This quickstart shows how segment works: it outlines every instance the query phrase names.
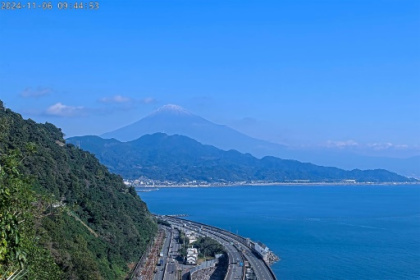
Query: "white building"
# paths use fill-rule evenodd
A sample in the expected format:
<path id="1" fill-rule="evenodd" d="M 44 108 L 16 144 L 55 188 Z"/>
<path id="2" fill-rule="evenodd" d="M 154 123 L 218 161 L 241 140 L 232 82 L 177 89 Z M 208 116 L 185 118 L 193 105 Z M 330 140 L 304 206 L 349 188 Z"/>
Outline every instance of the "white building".
<path id="1" fill-rule="evenodd" d="M 269 253 L 270 251 L 268 247 L 260 242 L 256 242 L 254 246 L 255 251 L 261 256 L 266 263 L 269 263 Z"/>
<path id="2" fill-rule="evenodd" d="M 197 264 L 198 256 L 198 252 L 196 248 L 189 248 L 188 247 L 187 252 L 186 264 L 194 265 Z"/>
<path id="3" fill-rule="evenodd" d="M 186 236 L 189 240 L 189 244 L 193 243 L 193 242 L 197 241 L 197 238 L 194 232 L 190 231 L 186 231 L 185 236 L 186 234 Z"/>

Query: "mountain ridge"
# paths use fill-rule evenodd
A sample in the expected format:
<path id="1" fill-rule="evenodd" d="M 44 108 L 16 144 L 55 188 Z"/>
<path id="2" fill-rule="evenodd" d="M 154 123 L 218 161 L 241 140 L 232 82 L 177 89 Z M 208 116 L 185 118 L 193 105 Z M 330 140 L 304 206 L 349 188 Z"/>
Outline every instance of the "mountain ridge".
<path id="1" fill-rule="evenodd" d="M 210 145 L 204 145 L 193 139 L 180 135 L 169 135 L 161 133 L 156 133 L 151 135 L 145 135 L 133 141 L 121 142 L 115 139 L 104 139 L 97 136 L 87 136 L 68 138 L 68 142 L 79 146 L 93 153 L 112 171 L 122 176 L 126 179 L 135 179 L 142 176 L 151 179 L 181 182 L 191 181 L 220 182 L 255 181 L 276 182 L 291 182 L 295 180 L 308 180 L 312 182 L 340 182 L 344 180 L 355 180 L 359 182 L 408 182 L 413 180 L 382 169 L 364 171 L 356 169 L 348 171 L 333 167 L 323 167 L 308 163 L 304 163 L 294 160 L 285 160 L 270 156 L 259 159 L 249 154 L 244 154 L 234 150 L 225 151 Z"/>
<path id="2" fill-rule="evenodd" d="M 200 116 L 194 114 L 177 105 L 169 104 L 156 110 L 150 114 L 136 122 L 113 131 L 100 135 L 101 138 L 111 139 L 113 138 L 123 142 L 135 140 L 146 134 L 163 133 L 170 135 L 183 135 L 199 141 L 200 143 L 212 145 L 224 150 L 234 149 L 243 152 L 248 152 L 258 157 L 268 155 L 275 155 L 280 156 L 281 152 L 286 152 L 285 146 L 280 145 L 257 139 L 246 135 L 225 125 L 216 124 Z"/>
<path id="3" fill-rule="evenodd" d="M 183 135 L 199 141 L 201 143 L 211 145 L 223 150 L 235 149 L 243 153 L 249 153 L 258 158 L 266 156 L 273 156 L 288 159 L 295 159 L 300 161 L 311 162 L 318 165 L 329 166 L 334 166 L 344 169 L 373 169 L 380 168 L 390 170 L 407 176 L 420 178 L 420 156 L 407 158 L 398 158 L 379 156 L 370 156 L 352 152 L 347 152 L 340 150 L 333 150 L 325 148 L 295 148 L 258 139 L 249 136 L 225 125 L 216 124 L 202 117 L 192 113 L 178 105 L 169 104 L 159 108 L 145 117 L 131 124 L 110 132 L 105 133 L 99 136 L 108 139 L 114 138 L 120 141 L 132 141 L 144 135 L 162 132 L 171 135 Z"/>

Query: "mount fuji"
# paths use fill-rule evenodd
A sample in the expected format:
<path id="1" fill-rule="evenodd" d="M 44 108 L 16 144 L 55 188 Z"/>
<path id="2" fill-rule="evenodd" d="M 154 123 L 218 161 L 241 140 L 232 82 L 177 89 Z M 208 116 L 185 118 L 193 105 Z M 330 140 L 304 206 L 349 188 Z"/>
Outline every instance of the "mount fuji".
<path id="1" fill-rule="evenodd" d="M 273 156 L 285 159 L 292 159 L 316 164 L 326 166 L 333 166 L 349 170 L 357 168 L 364 169 L 372 169 L 381 168 L 389 170 L 411 177 L 420 178 L 420 156 L 415 156 L 410 158 L 376 157 L 358 154 L 350 151 L 346 151 L 322 149 L 298 149 L 253 138 L 227 126 L 214 123 L 190 112 L 180 106 L 170 104 L 162 107 L 136 122 L 116 130 L 100 135 L 102 138 L 109 139 L 113 138 L 123 142 L 132 141 L 148 134 L 163 133 L 170 135 L 182 135 L 194 139 L 202 144 L 211 145 L 223 150 L 236 150 L 243 153 L 249 153 L 258 158 L 266 156 Z"/>
<path id="2" fill-rule="evenodd" d="M 169 104 L 158 109 L 149 115 L 134 123 L 113 131 L 101 135 L 102 138 L 109 139 L 113 138 L 123 142 L 135 140 L 147 134 L 161 133 L 165 133 L 169 135 L 183 135 L 196 140 L 201 143 L 211 145 L 223 150 L 229 150 L 233 149 L 245 153 L 250 153 L 257 157 L 262 157 L 268 155 L 283 157 L 287 157 L 286 153 L 287 147 L 250 137 L 224 125 L 216 124 L 192 113 L 177 105 Z"/>

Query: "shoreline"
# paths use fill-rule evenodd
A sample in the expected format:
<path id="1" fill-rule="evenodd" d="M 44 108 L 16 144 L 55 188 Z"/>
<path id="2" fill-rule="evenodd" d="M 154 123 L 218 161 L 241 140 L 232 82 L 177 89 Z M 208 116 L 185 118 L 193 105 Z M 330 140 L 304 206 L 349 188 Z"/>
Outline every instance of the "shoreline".
<path id="1" fill-rule="evenodd" d="M 379 183 L 369 182 L 351 183 L 341 182 L 334 183 L 330 182 L 320 182 L 304 183 L 282 182 L 274 182 L 270 183 L 266 182 L 267 183 L 248 183 L 240 184 L 242 183 L 222 184 L 212 184 L 200 185 L 184 184 L 162 185 L 154 185 L 134 186 L 134 188 L 138 188 L 150 190 L 155 190 L 159 188 L 204 188 L 225 187 L 229 188 L 234 187 L 260 186 L 390 186 L 413 185 L 419 185 L 420 187 L 420 182 L 383 182 Z"/>

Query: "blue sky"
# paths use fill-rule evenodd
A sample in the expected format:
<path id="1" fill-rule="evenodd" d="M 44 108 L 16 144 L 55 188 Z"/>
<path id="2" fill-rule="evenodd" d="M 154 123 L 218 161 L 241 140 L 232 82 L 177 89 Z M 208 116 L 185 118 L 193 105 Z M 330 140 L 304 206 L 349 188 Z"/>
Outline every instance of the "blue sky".
<path id="1" fill-rule="evenodd" d="M 0 97 L 8 107 L 39 122 L 49 121 L 62 128 L 67 136 L 104 133 L 134 122 L 166 103 L 177 104 L 216 123 L 226 124 L 252 136 L 280 143 L 297 146 L 344 148 L 360 147 L 374 151 L 393 149 L 405 154 L 420 154 L 420 1 L 358 1 L 354 0 L 334 1 L 251 1 L 207 0 L 181 1 L 140 0 L 136 1 L 99 1 L 100 7 L 98 11 L 80 10 L 59 11 L 53 0 L 53 11 L 31 10 L 0 11 Z"/>

